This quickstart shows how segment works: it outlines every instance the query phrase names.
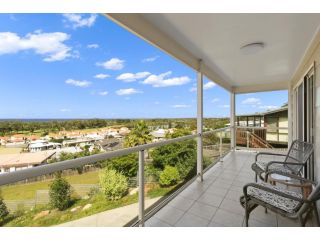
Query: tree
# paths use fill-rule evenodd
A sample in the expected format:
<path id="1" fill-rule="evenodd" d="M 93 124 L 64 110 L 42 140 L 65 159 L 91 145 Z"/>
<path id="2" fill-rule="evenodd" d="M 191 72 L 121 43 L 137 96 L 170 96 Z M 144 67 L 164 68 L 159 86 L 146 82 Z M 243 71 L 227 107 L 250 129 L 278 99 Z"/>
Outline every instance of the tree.
<path id="1" fill-rule="evenodd" d="M 196 171 L 196 142 L 193 140 L 186 140 L 188 141 L 179 142 L 159 147 L 155 149 L 151 152 L 151 156 L 153 160 L 152 163 L 154 167 L 163 170 L 167 165 L 175 167 L 178 169 L 181 179 L 188 179 L 194 175 Z"/>
<path id="2" fill-rule="evenodd" d="M 120 157 L 114 158 L 109 161 L 107 161 L 107 166 L 110 168 L 114 169 L 118 172 L 120 172 L 127 177 L 132 177 L 137 176 L 138 166 L 138 155 L 135 153 L 127 155 Z"/>
<path id="3" fill-rule="evenodd" d="M 9 215 L 9 212 L 5 203 L 2 198 L 1 193 L 0 191 L 0 222 L 2 222 L 5 218 L 5 217 Z"/>
<path id="4" fill-rule="evenodd" d="M 49 193 L 50 200 L 50 204 L 53 208 L 57 208 L 61 211 L 64 210 L 69 207 L 69 206 L 71 202 L 71 186 L 65 179 L 61 177 L 61 174 L 56 174 L 55 178 L 50 186 Z"/>
<path id="5" fill-rule="evenodd" d="M 129 133 L 125 139 L 124 144 L 125 147 L 133 147 L 139 145 L 146 144 L 152 141 L 152 137 L 149 130 L 147 125 L 146 125 L 145 121 L 139 121 L 134 127 L 130 133 Z"/>

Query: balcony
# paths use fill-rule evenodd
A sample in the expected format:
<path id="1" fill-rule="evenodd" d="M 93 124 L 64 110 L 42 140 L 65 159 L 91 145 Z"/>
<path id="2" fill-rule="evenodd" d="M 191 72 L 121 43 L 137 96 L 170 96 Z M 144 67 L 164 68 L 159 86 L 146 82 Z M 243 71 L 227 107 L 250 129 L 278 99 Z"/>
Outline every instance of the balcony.
<path id="1" fill-rule="evenodd" d="M 251 152 L 240 150 L 228 154 L 219 162 L 205 173 L 203 182 L 195 181 L 192 183 L 163 208 L 147 221 L 144 226 L 153 227 L 239 227 L 244 226 L 244 216 L 245 212 L 239 203 L 239 199 L 242 194 L 243 186 L 249 182 L 254 182 L 254 173 L 251 169 L 251 165 L 254 161 L 255 152 Z M 281 216 L 270 211 L 267 214 L 262 207 L 259 207 L 250 214 L 249 227 L 293 227 L 300 226 L 298 222 L 284 218 Z M 307 226 L 316 226 L 314 219 L 307 221 Z"/>

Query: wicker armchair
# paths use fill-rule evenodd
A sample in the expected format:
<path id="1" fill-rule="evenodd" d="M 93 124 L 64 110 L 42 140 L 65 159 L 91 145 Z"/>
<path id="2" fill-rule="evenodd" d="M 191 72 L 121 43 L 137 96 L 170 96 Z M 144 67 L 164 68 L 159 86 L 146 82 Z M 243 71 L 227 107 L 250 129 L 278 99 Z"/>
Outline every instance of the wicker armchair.
<path id="1" fill-rule="evenodd" d="M 302 184 L 308 183 L 312 185 L 312 191 L 308 197 L 304 198 L 302 194 L 298 192 L 281 188 L 270 184 L 265 182 L 255 183 L 250 183 L 245 185 L 243 189 L 244 194 L 240 199 L 240 204 L 244 207 L 245 211 L 245 223 L 248 227 L 249 215 L 254 209 L 260 205 L 264 207 L 285 217 L 293 219 L 299 219 L 301 226 L 305 226 L 307 220 L 310 213 L 314 213 L 318 226 L 320 226 L 319 216 L 317 210 L 316 201 L 320 199 L 320 184 L 315 185 L 315 183 L 311 181 L 296 175 L 277 171 L 270 171 L 266 176 L 267 178 L 269 174 L 277 174 L 289 177 L 298 181 Z"/>
<path id="2" fill-rule="evenodd" d="M 259 177 L 262 181 L 266 181 L 265 176 L 268 171 L 276 170 L 276 171 L 284 173 L 288 173 L 297 175 L 301 175 L 301 172 L 303 168 L 310 159 L 310 158 L 313 153 L 313 144 L 297 140 L 292 142 L 292 143 L 287 154 L 271 153 L 265 152 L 261 152 L 256 155 L 255 159 L 255 163 L 253 163 L 251 167 L 256 173 L 255 178 L 256 183 Z M 285 157 L 284 161 L 268 161 L 270 162 L 259 160 L 259 156 L 262 156 L 265 155 L 280 157 Z"/>

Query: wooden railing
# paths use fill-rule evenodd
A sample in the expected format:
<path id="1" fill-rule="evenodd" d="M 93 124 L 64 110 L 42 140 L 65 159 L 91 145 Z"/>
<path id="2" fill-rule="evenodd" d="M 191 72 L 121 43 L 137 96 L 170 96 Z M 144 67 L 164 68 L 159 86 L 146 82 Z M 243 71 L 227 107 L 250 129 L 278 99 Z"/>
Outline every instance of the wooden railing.
<path id="1" fill-rule="evenodd" d="M 274 148 L 265 140 L 266 136 L 266 129 L 254 129 L 250 131 L 248 130 L 237 129 L 236 134 L 236 141 L 237 145 L 247 146 L 249 148 Z"/>

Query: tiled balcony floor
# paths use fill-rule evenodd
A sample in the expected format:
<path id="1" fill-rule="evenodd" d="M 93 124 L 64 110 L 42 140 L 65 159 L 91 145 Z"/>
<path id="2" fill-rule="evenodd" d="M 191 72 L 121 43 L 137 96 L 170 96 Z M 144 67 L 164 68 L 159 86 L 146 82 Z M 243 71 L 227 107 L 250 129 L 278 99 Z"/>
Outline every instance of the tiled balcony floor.
<path id="1" fill-rule="evenodd" d="M 238 227 L 244 226 L 244 216 L 245 212 L 239 203 L 239 199 L 242 194 L 242 186 L 249 182 L 254 182 L 254 173 L 251 169 L 251 165 L 254 161 L 255 153 L 251 152 L 238 151 L 231 152 L 224 158 L 223 162 L 218 163 L 204 174 L 204 182 L 195 181 L 145 223 L 146 227 L 168 227 L 172 226 L 181 227 Z M 300 226 L 298 222 L 283 217 L 270 211 L 266 214 L 263 207 L 257 207 L 250 215 L 249 226 L 262 227 L 277 227 Z M 309 220 L 306 226 L 316 226 L 313 220 Z"/>

